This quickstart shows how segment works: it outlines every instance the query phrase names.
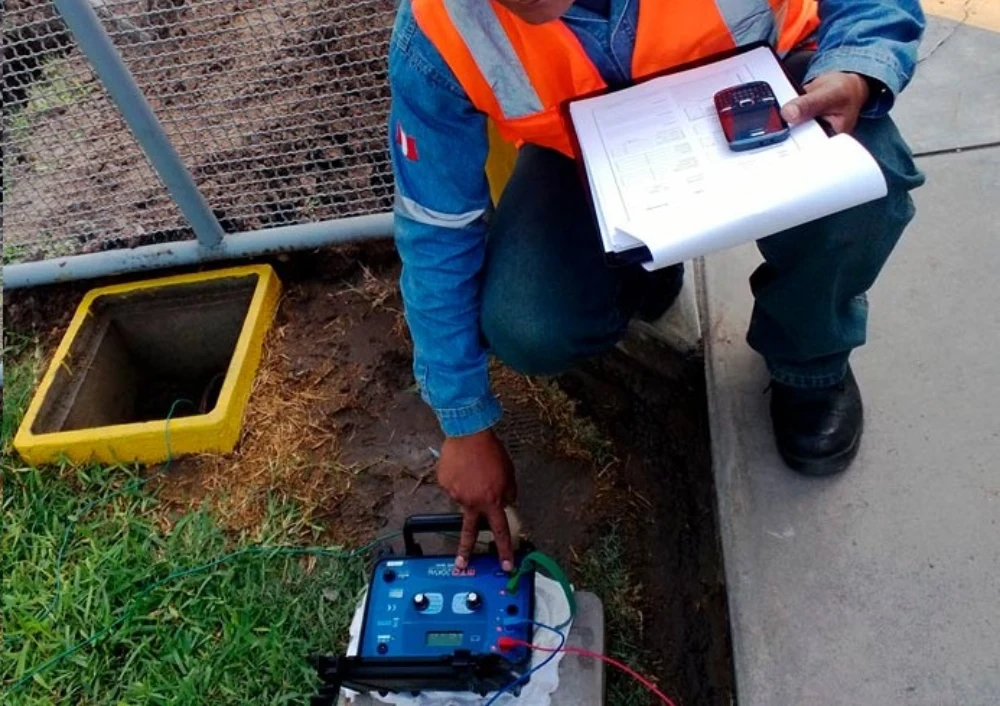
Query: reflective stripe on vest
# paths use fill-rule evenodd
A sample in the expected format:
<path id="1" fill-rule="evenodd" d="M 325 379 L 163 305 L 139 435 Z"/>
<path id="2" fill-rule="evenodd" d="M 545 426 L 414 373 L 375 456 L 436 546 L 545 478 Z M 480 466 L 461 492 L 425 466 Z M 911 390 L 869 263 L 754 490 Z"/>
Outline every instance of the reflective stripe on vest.
<path id="1" fill-rule="evenodd" d="M 540 25 L 527 24 L 494 0 L 412 0 L 416 22 L 445 60 L 477 109 L 491 117 L 501 135 L 519 146 L 527 142 L 558 150 L 570 156 L 574 152 L 560 107 L 570 99 L 606 88 L 604 80 L 569 27 L 559 20 Z M 784 54 L 812 35 L 819 23 L 815 0 L 639 0 L 638 26 L 632 64 L 632 78 L 640 78 L 738 46 L 764 40 Z"/>

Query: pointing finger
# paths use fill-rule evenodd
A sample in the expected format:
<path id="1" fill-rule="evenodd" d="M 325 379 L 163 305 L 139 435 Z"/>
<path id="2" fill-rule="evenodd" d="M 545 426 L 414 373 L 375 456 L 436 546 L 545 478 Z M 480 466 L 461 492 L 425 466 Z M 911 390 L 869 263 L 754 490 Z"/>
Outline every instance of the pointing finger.
<path id="1" fill-rule="evenodd" d="M 463 520 L 455 566 L 459 569 L 465 569 L 468 565 L 468 561 L 474 548 L 478 534 L 478 513 L 472 510 L 463 510 Z"/>
<path id="2" fill-rule="evenodd" d="M 512 538 L 506 514 L 502 508 L 494 507 L 488 512 L 487 516 L 497 547 L 504 571 L 509 572 L 514 569 L 514 556 Z"/>

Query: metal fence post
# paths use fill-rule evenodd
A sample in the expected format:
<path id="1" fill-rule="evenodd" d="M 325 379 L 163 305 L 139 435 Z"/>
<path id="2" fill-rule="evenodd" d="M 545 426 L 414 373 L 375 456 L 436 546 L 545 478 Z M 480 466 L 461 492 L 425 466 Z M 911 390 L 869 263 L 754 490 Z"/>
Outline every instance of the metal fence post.
<path id="1" fill-rule="evenodd" d="M 222 243 L 223 230 L 170 140 L 164 129 L 88 0 L 54 0 L 55 5 L 148 158 L 197 236 L 199 244 L 210 249 Z"/>

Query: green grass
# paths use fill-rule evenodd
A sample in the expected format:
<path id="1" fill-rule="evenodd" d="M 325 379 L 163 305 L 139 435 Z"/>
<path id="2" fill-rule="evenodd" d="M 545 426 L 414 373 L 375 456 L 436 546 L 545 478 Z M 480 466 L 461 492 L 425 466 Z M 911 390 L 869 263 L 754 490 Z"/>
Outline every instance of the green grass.
<path id="1" fill-rule="evenodd" d="M 639 586 L 633 580 L 628 568 L 624 541 L 617 528 L 611 527 L 583 557 L 577 566 L 580 584 L 598 595 L 602 600 L 605 612 L 607 648 L 608 655 L 627 664 L 641 674 L 650 674 L 648 654 L 642 646 L 642 614 L 639 608 Z M 642 686 L 617 670 L 607 668 L 607 703 L 613 706 L 647 706 L 659 702 Z"/>
<path id="2" fill-rule="evenodd" d="M 31 344 L 6 357 L 3 427 L 3 529 L 1 538 L 4 630 L 0 669 L 6 704 L 298 704 L 307 702 L 315 681 L 305 659 L 311 652 L 337 650 L 345 638 L 348 622 L 366 575 L 366 559 L 256 551 L 257 545 L 301 546 L 314 535 L 292 506 L 272 504 L 265 522 L 251 536 L 229 537 L 206 511 L 192 513 L 169 522 L 150 485 L 139 485 L 139 471 L 131 466 L 27 469 L 10 452 L 9 441 L 37 375 L 38 361 Z M 16 687 L 29 673 L 96 634 L 96 638 Z M 176 575 L 232 552 L 247 552 L 206 570 L 182 576 Z M 59 573 L 62 586 L 56 597 L 58 559 L 67 528 L 74 520 Z"/>
<path id="3" fill-rule="evenodd" d="M 26 255 L 26 251 L 24 247 L 20 245 L 9 244 L 4 244 L 2 251 L 2 265 L 16 264 L 24 260 Z M 5 193 L 9 193 L 10 187 L 4 186 Z"/>
<path id="4" fill-rule="evenodd" d="M 34 340 L 7 333 L 3 351 L 4 369 L 3 412 L 0 427 L 0 451 L 5 457 L 10 453 L 9 444 L 13 439 L 41 371 L 41 352 Z"/>
<path id="5" fill-rule="evenodd" d="M 14 109 L 9 116 L 9 127 L 11 131 L 20 135 L 29 131 L 34 120 L 51 109 L 70 105 L 88 96 L 94 91 L 93 87 L 77 77 L 65 74 L 67 66 L 62 60 L 54 60 L 46 63 L 42 68 L 42 76 L 30 87 L 25 101 Z"/>
<path id="6" fill-rule="evenodd" d="M 95 92 L 94 85 L 68 73 L 66 61 L 55 58 L 43 64 L 40 78 L 32 83 L 23 102 L 9 107 L 4 106 L 3 123 L 7 136 L 15 147 L 31 141 L 32 130 L 37 120 L 53 109 L 68 106 L 86 99 Z M 17 161 L 9 153 L 6 160 L 2 160 L 2 179 L 4 194 L 8 196 L 16 184 L 15 169 Z M 24 253 L 12 248 L 4 248 L 3 264 L 9 264 L 22 261 Z M 35 160 L 33 167 L 39 173 L 55 171 L 60 165 Z M 73 131 L 74 135 L 83 134 L 78 131 Z"/>

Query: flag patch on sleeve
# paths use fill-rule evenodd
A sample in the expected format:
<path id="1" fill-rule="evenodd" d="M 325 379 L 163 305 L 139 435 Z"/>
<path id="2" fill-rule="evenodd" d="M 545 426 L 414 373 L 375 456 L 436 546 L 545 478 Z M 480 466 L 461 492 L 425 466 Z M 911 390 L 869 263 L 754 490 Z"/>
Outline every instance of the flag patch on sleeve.
<path id="1" fill-rule="evenodd" d="M 401 123 L 397 122 L 395 133 L 395 141 L 398 146 L 401 153 L 406 159 L 416 161 L 418 158 L 418 152 L 416 139 L 404 131 Z"/>

